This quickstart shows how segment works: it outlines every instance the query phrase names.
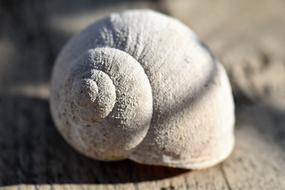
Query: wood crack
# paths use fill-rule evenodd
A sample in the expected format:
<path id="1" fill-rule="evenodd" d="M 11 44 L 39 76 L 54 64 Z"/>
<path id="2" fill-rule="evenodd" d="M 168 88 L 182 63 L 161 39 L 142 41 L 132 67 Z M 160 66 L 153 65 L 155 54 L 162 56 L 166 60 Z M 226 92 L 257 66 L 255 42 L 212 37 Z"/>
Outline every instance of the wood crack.
<path id="1" fill-rule="evenodd" d="M 225 180 L 225 182 L 229 190 L 233 190 L 231 187 L 230 183 L 226 174 L 226 171 L 225 173 L 223 162 L 220 167 L 222 174 Z"/>

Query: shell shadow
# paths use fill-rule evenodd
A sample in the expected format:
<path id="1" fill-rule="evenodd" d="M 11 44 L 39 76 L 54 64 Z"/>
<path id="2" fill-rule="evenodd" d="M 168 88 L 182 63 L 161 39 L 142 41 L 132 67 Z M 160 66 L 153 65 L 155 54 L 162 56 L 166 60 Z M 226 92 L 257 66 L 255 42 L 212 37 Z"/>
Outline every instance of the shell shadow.
<path id="1" fill-rule="evenodd" d="M 81 155 L 65 142 L 54 126 L 52 119 L 50 115 L 48 101 L 43 99 L 23 97 L 21 96 L 0 96 L 0 146 L 1 150 L 0 159 L 0 186 L 20 184 L 108 184 L 149 181 L 170 178 L 190 171 L 186 170 L 165 167 L 141 165 L 129 160 L 110 162 L 103 162 L 94 160 Z"/>

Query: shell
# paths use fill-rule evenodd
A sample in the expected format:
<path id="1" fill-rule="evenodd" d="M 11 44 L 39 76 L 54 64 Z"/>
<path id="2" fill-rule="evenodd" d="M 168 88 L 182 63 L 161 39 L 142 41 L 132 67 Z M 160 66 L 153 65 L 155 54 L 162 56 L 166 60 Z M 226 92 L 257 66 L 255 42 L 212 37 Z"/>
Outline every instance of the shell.
<path id="1" fill-rule="evenodd" d="M 223 67 L 190 29 L 176 19 L 148 10 L 133 10 L 113 14 L 93 24 L 71 39 L 63 49 L 57 59 L 52 76 L 50 105 L 53 118 L 58 129 L 65 139 L 76 149 L 87 156 L 100 160 L 119 160 L 128 158 L 140 163 L 194 169 L 209 167 L 223 161 L 231 152 L 234 145 L 234 104 L 229 80 Z"/>

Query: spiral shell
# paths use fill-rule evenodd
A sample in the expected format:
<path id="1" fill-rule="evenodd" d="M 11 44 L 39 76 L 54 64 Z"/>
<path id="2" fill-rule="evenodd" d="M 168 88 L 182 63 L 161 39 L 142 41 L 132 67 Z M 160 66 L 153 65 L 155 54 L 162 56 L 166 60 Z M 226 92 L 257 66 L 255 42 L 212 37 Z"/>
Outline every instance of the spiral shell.
<path id="1" fill-rule="evenodd" d="M 113 14 L 93 24 L 71 39 L 58 56 L 53 72 L 51 84 L 51 112 L 58 129 L 66 140 L 80 152 L 90 157 L 101 160 L 118 160 L 128 158 L 141 163 L 193 169 L 209 167 L 225 159 L 233 149 L 234 141 L 233 129 L 234 121 L 234 107 L 232 94 L 229 82 L 223 67 L 212 55 L 191 30 L 177 20 L 152 11 L 144 10 L 133 10 Z"/>

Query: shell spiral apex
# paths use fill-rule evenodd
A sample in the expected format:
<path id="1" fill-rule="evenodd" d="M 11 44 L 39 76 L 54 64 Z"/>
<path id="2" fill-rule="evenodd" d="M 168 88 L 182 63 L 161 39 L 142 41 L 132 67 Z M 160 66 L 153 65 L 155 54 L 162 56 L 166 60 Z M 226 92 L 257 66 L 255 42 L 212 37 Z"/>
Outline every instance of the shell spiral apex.
<path id="1" fill-rule="evenodd" d="M 65 139 L 76 149 L 87 156 L 101 160 L 117 160 L 129 158 L 140 163 L 194 169 L 209 167 L 223 161 L 231 152 L 234 145 L 234 138 L 233 129 L 235 117 L 232 93 L 228 78 L 222 65 L 218 62 L 190 29 L 176 19 L 149 10 L 134 10 L 113 14 L 91 25 L 70 40 L 58 56 L 52 75 L 50 105 L 53 118 L 58 129 Z"/>

